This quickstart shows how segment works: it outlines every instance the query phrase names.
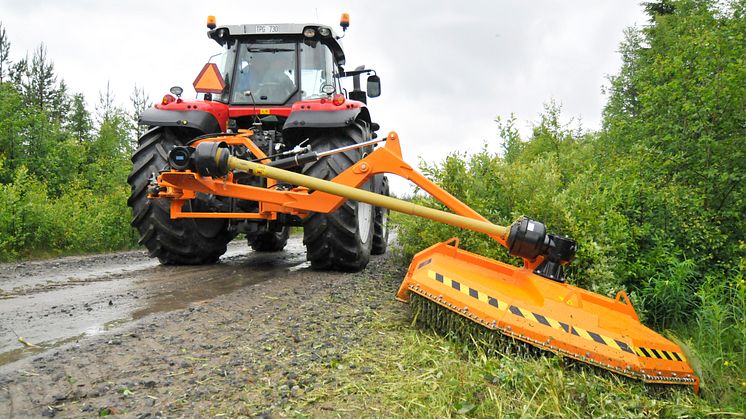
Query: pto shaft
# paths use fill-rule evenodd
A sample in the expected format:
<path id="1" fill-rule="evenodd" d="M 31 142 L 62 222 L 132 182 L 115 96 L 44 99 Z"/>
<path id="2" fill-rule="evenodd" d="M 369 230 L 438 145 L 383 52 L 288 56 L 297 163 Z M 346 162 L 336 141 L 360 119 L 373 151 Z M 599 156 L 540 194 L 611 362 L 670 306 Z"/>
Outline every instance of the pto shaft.
<path id="1" fill-rule="evenodd" d="M 418 216 L 447 224 L 480 232 L 490 235 L 496 235 L 506 239 L 509 233 L 509 228 L 443 211 L 430 208 L 395 198 L 317 178 L 237 158 L 229 155 L 226 162 L 229 169 L 238 170 L 292 184 L 302 186 L 334 195 L 388 209 L 410 215 Z M 219 148 L 214 156 L 217 164 L 224 158 L 221 153 L 228 153 L 227 149 Z"/>

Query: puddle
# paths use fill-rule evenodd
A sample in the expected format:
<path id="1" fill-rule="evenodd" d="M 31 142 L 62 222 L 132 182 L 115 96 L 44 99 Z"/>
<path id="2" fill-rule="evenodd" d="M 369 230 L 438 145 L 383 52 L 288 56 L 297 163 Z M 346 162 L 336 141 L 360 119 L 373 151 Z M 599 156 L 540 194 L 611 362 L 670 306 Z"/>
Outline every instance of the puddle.
<path id="1" fill-rule="evenodd" d="M 299 236 L 293 236 L 284 251 L 272 253 L 255 253 L 244 243 L 232 243 L 219 264 L 205 266 L 161 266 L 141 252 L 126 252 L 108 262 L 106 255 L 71 258 L 4 266 L 0 267 L 0 284 L 5 289 L 11 284 L 33 287 L 35 291 L 0 300 L 0 366 L 89 335 L 99 335 L 131 321 L 156 313 L 182 309 L 194 302 L 209 300 L 249 285 L 259 283 L 308 266 L 305 260 L 305 249 Z M 18 340 L 19 335 L 32 344 L 40 345 L 41 349 L 24 347 Z M 49 271 L 44 270 L 45 265 L 49 265 Z"/>
<path id="2" fill-rule="evenodd" d="M 0 366 L 6 365 L 32 355 L 39 354 L 43 352 L 77 340 L 85 335 L 80 335 L 55 341 L 45 342 L 37 344 L 33 347 L 26 347 L 19 343 L 22 347 L 6 352 L 0 353 Z"/>

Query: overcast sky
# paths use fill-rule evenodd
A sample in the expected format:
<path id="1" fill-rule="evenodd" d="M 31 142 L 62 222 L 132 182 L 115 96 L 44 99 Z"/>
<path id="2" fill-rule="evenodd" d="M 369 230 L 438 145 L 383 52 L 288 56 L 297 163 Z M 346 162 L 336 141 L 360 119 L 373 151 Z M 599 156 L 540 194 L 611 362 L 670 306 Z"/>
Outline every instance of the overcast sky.
<path id="1" fill-rule="evenodd" d="M 437 162 L 453 150 L 478 150 L 486 140 L 491 150 L 499 150 L 495 117 L 514 113 L 524 134 L 550 99 L 562 103 L 565 118 L 581 118 L 584 129 L 598 129 L 605 98 L 601 91 L 608 75 L 617 73 L 620 63 L 618 47 L 626 27 L 647 23 L 638 1 L 585 0 L 581 1 L 401 1 L 381 0 L 368 2 L 352 1 L 181 1 L 23 0 L 0 0 L 0 18 L 11 41 L 11 56 L 15 61 L 44 42 L 58 74 L 62 76 L 72 92 L 84 92 L 91 109 L 108 80 L 120 104 L 129 106 L 129 97 L 135 84 L 142 86 L 155 102 L 173 85 L 183 86 L 186 97 L 195 97 L 191 83 L 209 57 L 219 51 L 218 45 L 206 37 L 206 15 L 216 15 L 217 24 L 322 22 L 337 27 L 341 12 L 351 13 L 351 25 L 343 41 L 349 70 L 361 64 L 376 69 L 382 81 L 382 96 L 368 101 L 374 121 L 380 123 L 382 134 L 395 129 L 401 137 L 406 161 L 416 165 L 420 159 Z M 407 192 L 406 182 L 393 182 L 396 193 Z"/>

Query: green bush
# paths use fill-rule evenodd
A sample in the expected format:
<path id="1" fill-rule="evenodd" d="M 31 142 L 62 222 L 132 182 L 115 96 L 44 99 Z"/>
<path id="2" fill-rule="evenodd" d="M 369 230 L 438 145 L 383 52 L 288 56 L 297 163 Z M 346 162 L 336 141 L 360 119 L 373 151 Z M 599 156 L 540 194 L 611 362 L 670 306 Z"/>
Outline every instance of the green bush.
<path id="1" fill-rule="evenodd" d="M 550 104 L 528 140 L 513 144 L 508 153 L 496 154 L 482 150 L 473 154 L 455 153 L 436 164 L 421 163 L 421 170 L 430 178 L 495 223 L 506 225 L 523 215 L 542 221 L 550 231 L 571 236 L 579 242 L 577 258 L 568 268 L 568 281 L 611 297 L 621 288 L 629 291 L 643 322 L 668 333 L 693 352 L 707 397 L 744 410 L 746 324 L 743 246 L 736 236 L 712 227 L 718 213 L 704 208 L 702 191 L 658 176 L 640 163 L 639 147 L 624 150 L 609 148 L 608 133 L 581 133 L 558 124 L 558 107 Z M 484 235 L 420 219 L 395 215 L 393 219 L 399 231 L 398 238 L 406 257 L 436 242 L 459 235 L 463 248 L 498 260 L 509 260 L 505 249 Z M 418 194 L 413 201 L 440 209 L 444 206 Z M 509 123 L 500 127 L 502 132 L 511 131 Z M 723 259 L 724 254 L 737 257 Z"/>
<path id="2" fill-rule="evenodd" d="M 8 261 L 20 258 L 39 257 L 86 252 L 99 252 L 133 247 L 136 243 L 136 237 L 129 224 L 130 214 L 126 202 L 129 191 L 126 186 L 119 186 L 105 193 L 96 193 L 79 185 L 71 185 L 60 195 L 56 197 L 50 195 L 46 185 L 30 176 L 27 169 L 22 166 L 17 169 L 13 182 L 0 185 L 0 260 Z"/>

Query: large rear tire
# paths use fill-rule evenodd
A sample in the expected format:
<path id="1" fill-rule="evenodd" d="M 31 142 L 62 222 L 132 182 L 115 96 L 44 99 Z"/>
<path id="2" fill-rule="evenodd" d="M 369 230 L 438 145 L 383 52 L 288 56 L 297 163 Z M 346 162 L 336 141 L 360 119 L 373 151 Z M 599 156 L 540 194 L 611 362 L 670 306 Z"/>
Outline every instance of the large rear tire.
<path id="1" fill-rule="evenodd" d="M 369 261 L 373 243 L 374 223 L 374 206 L 348 200 L 333 213 L 313 213 L 304 220 L 304 243 L 307 249 L 307 260 L 311 262 L 312 269 L 351 271 L 359 271 L 365 268 Z M 330 180 L 362 158 L 362 149 L 355 149 L 342 153 L 337 153 L 323 158 L 318 161 L 306 165 L 303 169 L 303 174 L 326 180 Z M 321 134 L 312 140 L 312 149 L 317 152 L 333 149 L 361 142 L 369 138 L 368 130 L 358 125 L 354 125 L 343 129 L 330 130 Z M 373 182 L 368 182 L 364 188 L 371 190 Z"/>
<path id="2" fill-rule="evenodd" d="M 214 263 L 225 251 L 233 236 L 228 230 L 228 222 L 223 219 L 183 219 L 171 220 L 170 215 L 170 201 L 165 199 L 147 199 L 149 179 L 168 166 L 168 154 L 174 146 L 185 144 L 190 138 L 189 131 L 177 128 L 157 127 L 146 132 L 139 140 L 139 145 L 132 158 L 133 169 L 127 180 L 131 187 L 131 195 L 128 201 L 133 213 L 132 226 L 138 230 L 140 237 L 139 243 L 147 248 L 151 257 L 157 257 L 162 264 L 191 265 Z M 193 199 L 184 205 L 183 211 L 210 211 L 199 201 Z"/>
<path id="3" fill-rule="evenodd" d="M 374 233 L 371 254 L 376 255 L 386 254 L 389 234 L 388 229 L 389 208 L 375 207 Z M 381 174 L 381 179 L 377 183 L 375 192 L 382 195 L 389 196 L 390 192 L 389 189 L 388 178 Z"/>

